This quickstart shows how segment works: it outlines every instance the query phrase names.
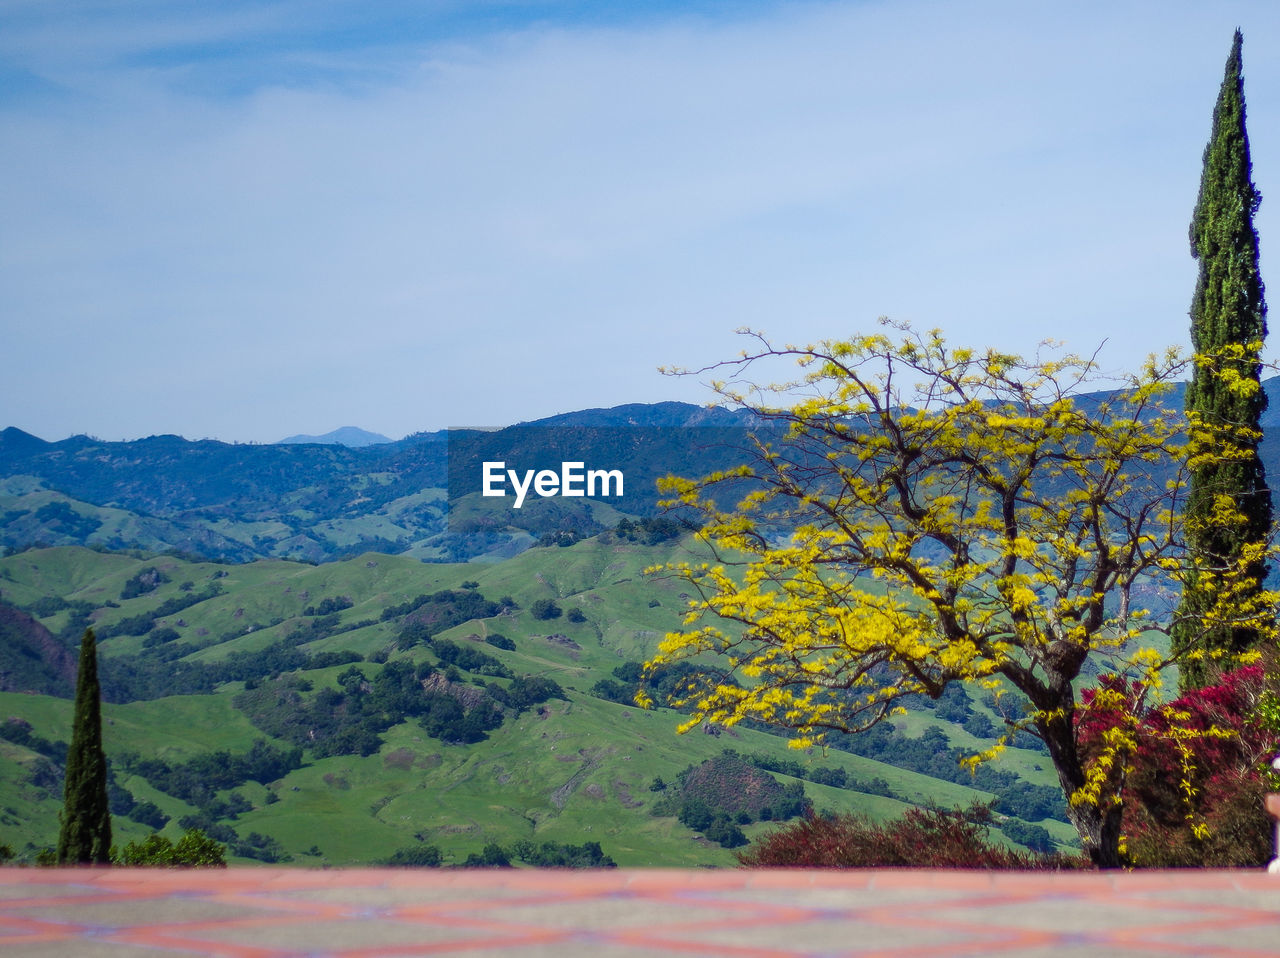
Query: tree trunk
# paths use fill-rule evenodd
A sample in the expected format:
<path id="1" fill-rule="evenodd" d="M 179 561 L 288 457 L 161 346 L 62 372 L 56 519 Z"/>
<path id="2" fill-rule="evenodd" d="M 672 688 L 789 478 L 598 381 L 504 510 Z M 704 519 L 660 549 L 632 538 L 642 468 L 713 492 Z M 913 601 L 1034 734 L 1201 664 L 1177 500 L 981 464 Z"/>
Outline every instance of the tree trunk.
<path id="1" fill-rule="evenodd" d="M 1037 727 L 1048 749 L 1067 801 L 1068 818 L 1076 829 L 1084 850 L 1096 867 L 1103 869 L 1121 868 L 1124 864 L 1120 851 L 1122 820 L 1122 806 L 1114 802 L 1110 794 L 1100 795 L 1096 803 L 1071 804 L 1070 797 L 1085 785 L 1085 775 L 1076 742 L 1074 723 L 1074 697 L 1068 694 L 1068 700 L 1054 709 L 1040 709 L 1049 719 L 1037 719 Z"/>

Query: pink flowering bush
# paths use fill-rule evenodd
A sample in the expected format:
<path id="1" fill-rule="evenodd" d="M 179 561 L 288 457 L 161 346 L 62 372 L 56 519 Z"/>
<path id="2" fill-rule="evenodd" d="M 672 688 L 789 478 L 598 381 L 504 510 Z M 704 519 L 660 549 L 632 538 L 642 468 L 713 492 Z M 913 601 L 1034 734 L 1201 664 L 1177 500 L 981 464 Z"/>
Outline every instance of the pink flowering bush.
<path id="1" fill-rule="evenodd" d="M 1154 709 L 1135 708 L 1137 689 L 1113 677 L 1104 678 L 1098 689 L 1085 691 L 1077 731 L 1081 749 L 1090 757 L 1101 754 L 1106 733 L 1129 722 L 1132 734 L 1128 751 L 1116 763 L 1112 774 L 1123 777 L 1123 845 L 1131 864 L 1141 867 L 1243 867 L 1263 865 L 1273 856 L 1273 827 L 1263 808 L 1264 794 L 1272 788 L 1269 762 L 1280 747 L 1264 665 L 1251 665 L 1221 674 L 1217 682 Z"/>

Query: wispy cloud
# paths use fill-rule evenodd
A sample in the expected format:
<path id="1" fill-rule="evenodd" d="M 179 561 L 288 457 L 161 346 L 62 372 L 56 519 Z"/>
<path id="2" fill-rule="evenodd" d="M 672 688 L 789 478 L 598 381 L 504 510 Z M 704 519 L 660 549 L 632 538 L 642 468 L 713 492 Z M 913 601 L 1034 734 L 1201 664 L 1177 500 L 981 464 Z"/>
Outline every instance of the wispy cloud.
<path id="1" fill-rule="evenodd" d="M 1261 3 L 1208 12 L 1199 4 L 1094 6 L 1054 12 L 1015 3 L 745 4 L 727 18 L 708 13 L 586 20 L 575 5 L 489 6 L 489 20 L 460 19 L 459 4 L 431 6 L 435 21 L 409 24 L 408 4 L 371 25 L 345 4 L 220 4 L 217 15 L 171 17 L 160 4 L 123 16 L 110 5 L 80 4 L 66 26 L 35 15 L 33 4 L 0 4 L 0 59 L 64 91 L 60 97 L 21 95 L 0 102 L 0 301 L 12 338 L 0 365 L 0 402 L 15 424 L 52 437 L 82 430 L 114 437 L 167 431 L 260 441 L 352 423 L 393 435 L 462 422 L 503 423 L 589 405 L 708 396 L 693 383 L 659 377 L 658 364 L 698 364 L 734 353 L 733 327 L 752 324 L 797 341 L 868 327 L 882 312 L 951 331 L 955 339 L 1026 349 L 1050 335 L 1088 351 L 1108 336 L 1112 363 L 1131 366 L 1145 351 L 1183 340 L 1193 271 L 1184 237 L 1211 108 L 1233 26 L 1243 24 L 1257 180 L 1264 192 L 1280 157 L 1272 119 L 1280 109 L 1280 18 Z"/>

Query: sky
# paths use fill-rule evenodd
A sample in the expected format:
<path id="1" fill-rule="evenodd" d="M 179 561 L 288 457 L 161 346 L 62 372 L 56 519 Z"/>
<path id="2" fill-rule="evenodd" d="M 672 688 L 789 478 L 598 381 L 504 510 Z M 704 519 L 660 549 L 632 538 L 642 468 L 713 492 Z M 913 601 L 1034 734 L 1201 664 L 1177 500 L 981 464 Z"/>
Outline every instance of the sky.
<path id="1" fill-rule="evenodd" d="M 1136 369 L 1148 353 L 1186 344 L 1195 271 L 1186 236 L 1212 113 L 1234 28 L 1243 29 L 1246 93 L 1265 281 L 1280 234 L 1280 6 L 1272 2 L 1132 2 L 696 0 L 379 0 L 0 0 L 0 421 L 51 440 L 82 433 L 117 441 L 161 434 L 261 443 L 353 425 L 392 437 L 453 426 L 499 426 L 579 409 L 637 402 L 713 400 L 704 376 L 666 377 L 660 366 L 700 367 L 738 354 L 743 326 L 795 343 L 873 331 L 880 315 L 943 331 L 954 344 L 1028 352 L 1051 337 L 1117 371 Z"/>

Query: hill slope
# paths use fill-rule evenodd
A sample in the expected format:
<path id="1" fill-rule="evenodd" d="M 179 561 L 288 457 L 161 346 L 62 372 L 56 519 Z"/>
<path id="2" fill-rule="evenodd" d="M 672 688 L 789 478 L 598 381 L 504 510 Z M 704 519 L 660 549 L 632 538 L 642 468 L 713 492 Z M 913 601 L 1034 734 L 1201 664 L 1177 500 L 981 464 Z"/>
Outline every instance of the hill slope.
<path id="1" fill-rule="evenodd" d="M 382 861 L 397 850 L 431 843 L 457 862 L 491 842 L 598 843 L 622 865 L 732 864 L 732 853 L 687 827 L 670 791 L 684 770 L 733 749 L 803 792 L 817 807 L 887 816 L 927 799 L 950 805 L 1014 794 L 1008 782 L 943 779 L 849 752 L 795 753 L 782 738 L 752 729 L 709 729 L 676 737 L 677 714 L 629 706 L 636 668 L 685 605 L 675 583 L 643 576 L 644 567 L 688 552 L 683 539 L 646 547 L 605 535 L 564 548 L 538 548 L 494 565 L 423 564 L 405 557 L 374 554 L 318 566 L 273 560 L 228 566 L 163 556 L 123 556 L 72 548 L 33 550 L 0 560 L 5 599 L 34 613 L 65 651 L 89 623 L 99 632 L 108 749 L 118 788 L 117 841 L 141 838 L 159 824 L 171 836 L 196 823 L 229 842 L 237 859 L 349 864 Z M 71 701 L 45 694 L 4 692 L 0 701 L 0 841 L 31 855 L 55 836 L 60 784 L 59 747 L 69 736 Z M 913 735 L 880 743 L 881 756 L 924 750 L 923 760 L 956 771 L 946 736 L 970 746 L 981 740 L 925 710 Z M 1015 748 L 1008 767 L 1021 773 L 1021 787 L 1053 791 L 1043 756 Z M 1070 827 L 1027 811 L 1054 839 L 1070 840 Z M 747 838 L 770 826 L 744 824 Z"/>

